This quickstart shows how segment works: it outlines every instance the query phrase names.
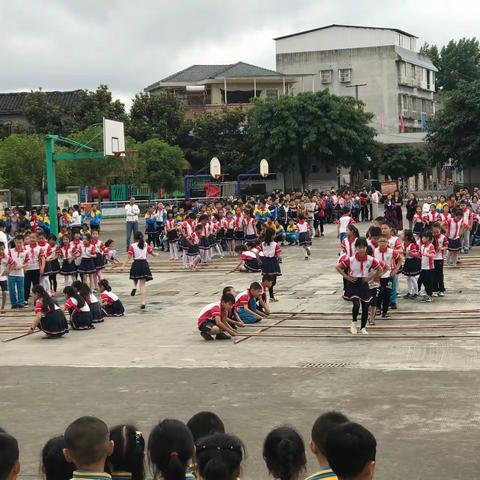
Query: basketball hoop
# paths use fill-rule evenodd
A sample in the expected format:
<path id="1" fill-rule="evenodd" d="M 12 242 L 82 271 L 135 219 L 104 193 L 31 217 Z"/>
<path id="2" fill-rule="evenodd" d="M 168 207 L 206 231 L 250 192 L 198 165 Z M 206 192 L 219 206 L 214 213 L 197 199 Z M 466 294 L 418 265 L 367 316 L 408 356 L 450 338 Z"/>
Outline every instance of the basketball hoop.
<path id="1" fill-rule="evenodd" d="M 260 175 L 265 178 L 266 177 L 269 175 L 269 165 L 267 160 L 266 159 L 262 159 L 260 162 L 260 166 L 259 171 L 260 171 Z"/>
<path id="2" fill-rule="evenodd" d="M 129 149 L 131 150 L 125 150 L 112 152 L 112 155 L 117 158 L 121 157 L 124 158 L 128 158 L 126 159 L 133 157 L 137 152 L 137 150 Z"/>
<path id="3" fill-rule="evenodd" d="M 217 157 L 213 157 L 210 162 L 210 174 L 214 180 L 219 180 L 217 179 L 221 177 L 221 166 L 220 162 Z"/>

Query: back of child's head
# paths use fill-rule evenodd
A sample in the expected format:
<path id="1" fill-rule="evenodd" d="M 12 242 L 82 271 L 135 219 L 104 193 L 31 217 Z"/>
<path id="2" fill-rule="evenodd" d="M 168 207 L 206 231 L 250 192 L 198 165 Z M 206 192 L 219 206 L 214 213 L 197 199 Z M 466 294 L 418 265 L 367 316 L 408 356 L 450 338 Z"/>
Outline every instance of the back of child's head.
<path id="1" fill-rule="evenodd" d="M 404 229 L 403 232 L 403 236 L 405 241 L 412 243 L 415 243 L 415 238 L 412 230 L 408 229 Z"/>
<path id="2" fill-rule="evenodd" d="M 241 463 L 244 457 L 244 445 L 240 439 L 230 434 L 219 433 L 203 439 L 197 444 L 196 455 L 198 472 L 203 480 L 235 480 L 240 474 Z"/>
<path id="3" fill-rule="evenodd" d="M 103 279 L 98 282 L 99 287 L 103 288 L 108 292 L 112 290 L 112 289 L 107 279 Z"/>
<path id="4" fill-rule="evenodd" d="M 0 480 L 6 480 L 13 473 L 18 474 L 19 470 L 19 452 L 18 443 L 16 439 L 2 429 L 0 429 Z"/>
<path id="5" fill-rule="evenodd" d="M 194 455 L 195 446 L 193 436 L 191 432 L 185 424 L 177 420 L 171 419 L 165 419 L 154 427 L 150 434 L 148 442 L 148 452 L 150 461 L 155 470 L 155 476 L 160 474 L 164 480 L 184 480 L 188 464 Z"/>
<path id="6" fill-rule="evenodd" d="M 226 303 L 235 304 L 235 296 L 231 293 L 224 293 L 221 298 L 221 302 L 225 304 Z"/>
<path id="7" fill-rule="evenodd" d="M 268 274 L 266 274 L 262 276 L 262 282 L 273 282 L 275 280 L 275 276 Z"/>
<path id="8" fill-rule="evenodd" d="M 113 239 L 108 239 L 105 243 L 105 247 L 107 247 L 107 248 L 111 246 L 114 241 Z"/>
<path id="9" fill-rule="evenodd" d="M 348 225 L 347 228 L 352 234 L 354 237 L 358 238 L 360 235 L 358 228 L 354 225 Z"/>
<path id="10" fill-rule="evenodd" d="M 351 210 L 350 209 L 349 207 L 344 207 L 342 212 L 344 213 L 342 214 L 349 214 Z"/>
<path id="11" fill-rule="evenodd" d="M 234 288 L 233 286 L 227 286 L 225 287 L 224 287 L 222 292 L 222 296 L 226 294 L 232 294 L 233 296 Z"/>
<path id="12" fill-rule="evenodd" d="M 375 463 L 377 442 L 374 436 L 364 427 L 356 423 L 349 422 L 340 425 L 331 430 L 326 439 L 326 454 L 328 462 L 330 466 L 340 480 L 354 478 L 369 469 L 371 475 L 365 475 L 366 478 L 373 478 L 373 474 Z"/>
<path id="13" fill-rule="evenodd" d="M 284 426 L 276 428 L 269 433 L 264 441 L 263 450 L 263 456 L 270 474 L 275 478 L 281 480 L 290 480 L 300 478 L 301 472 L 305 470 L 306 464 L 305 446 L 302 438 L 298 432 L 293 428 Z"/>
<path id="14" fill-rule="evenodd" d="M 326 456 L 326 439 L 331 430 L 342 424 L 349 422 L 349 419 L 345 415 L 340 412 L 330 411 L 319 416 L 314 423 L 311 434 L 311 439 L 314 445 L 323 456 Z"/>
<path id="15" fill-rule="evenodd" d="M 191 432 L 196 443 L 200 439 L 218 433 L 225 433 L 225 428 L 223 423 L 219 416 L 212 412 L 205 411 L 201 411 L 191 417 L 187 424 L 187 425 Z"/>
<path id="16" fill-rule="evenodd" d="M 64 434 L 66 446 L 70 459 L 79 467 L 87 465 L 91 465 L 107 457 L 111 452 L 111 445 L 109 441 L 109 433 L 107 425 L 101 420 L 95 417 L 89 416 L 85 416 L 77 419 L 67 427 Z"/>
<path id="17" fill-rule="evenodd" d="M 110 431 L 110 438 L 114 443 L 114 449 L 112 454 L 108 459 L 109 468 L 111 472 L 129 472 L 132 476 L 132 480 L 144 480 L 144 457 L 145 443 L 143 435 L 137 428 L 131 425 L 119 425 L 114 427 Z"/>
<path id="18" fill-rule="evenodd" d="M 42 449 L 41 457 L 42 461 L 42 470 L 45 476 L 46 480 L 68 480 L 72 478 L 75 467 L 72 463 L 66 461 L 63 451 L 66 447 L 65 437 L 62 435 L 51 438 Z"/>
<path id="19" fill-rule="evenodd" d="M 431 230 L 424 230 L 421 235 L 422 239 L 424 238 L 431 242 L 433 238 L 433 234 Z"/>
<path id="20" fill-rule="evenodd" d="M 252 282 L 249 287 L 250 291 L 255 292 L 257 292 L 261 290 L 262 288 L 260 284 L 261 283 L 256 282 Z"/>

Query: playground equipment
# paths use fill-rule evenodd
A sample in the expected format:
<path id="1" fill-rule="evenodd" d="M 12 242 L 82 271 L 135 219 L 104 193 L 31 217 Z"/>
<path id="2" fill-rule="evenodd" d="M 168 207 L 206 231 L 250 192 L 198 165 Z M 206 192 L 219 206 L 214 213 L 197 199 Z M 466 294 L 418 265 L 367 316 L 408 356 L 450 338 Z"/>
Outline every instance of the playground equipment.
<path id="1" fill-rule="evenodd" d="M 202 190 L 206 190 L 206 197 L 219 196 L 220 192 L 220 188 L 218 184 L 214 184 L 207 182 L 211 177 L 216 182 L 226 175 L 221 173 L 221 163 L 217 157 L 213 157 L 211 160 L 209 165 L 210 169 L 210 174 L 201 173 L 207 169 L 207 167 L 202 168 L 194 174 L 184 176 L 184 195 L 186 200 L 191 197 L 192 186 L 198 181 L 202 181 Z M 200 190 L 198 186 L 196 190 Z"/>
<path id="2" fill-rule="evenodd" d="M 236 189 L 235 192 L 237 197 L 241 196 L 241 181 L 247 179 L 259 177 L 265 178 L 270 175 L 269 170 L 269 165 L 267 159 L 261 159 L 259 166 L 259 170 L 257 173 L 255 168 L 251 170 L 246 173 L 237 175 Z"/>

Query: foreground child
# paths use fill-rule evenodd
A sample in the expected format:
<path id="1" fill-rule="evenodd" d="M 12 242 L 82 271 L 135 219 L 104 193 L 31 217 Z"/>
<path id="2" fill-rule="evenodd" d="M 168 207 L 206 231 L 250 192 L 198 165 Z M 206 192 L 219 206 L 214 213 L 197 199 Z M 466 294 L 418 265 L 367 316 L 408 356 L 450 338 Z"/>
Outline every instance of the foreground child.
<path id="1" fill-rule="evenodd" d="M 99 287 L 101 294 L 101 302 L 103 311 L 106 316 L 123 316 L 125 312 L 124 306 L 117 295 L 113 292 L 108 280 L 102 279 L 99 283 Z"/>
<path id="2" fill-rule="evenodd" d="M 208 341 L 215 340 L 226 340 L 230 339 L 230 335 L 235 336 L 236 332 L 229 324 L 226 320 L 230 315 L 231 310 L 234 308 L 235 302 L 235 297 L 229 293 L 224 294 L 219 302 L 209 304 L 202 309 L 198 317 L 198 328 L 202 337 Z"/>
<path id="3" fill-rule="evenodd" d="M 32 293 L 34 301 L 35 314 L 35 318 L 32 323 L 30 329 L 32 333 L 38 328 L 44 332 L 48 337 L 59 337 L 68 332 L 68 325 L 64 313 L 56 303 L 55 304 L 47 291 L 40 285 L 35 285 L 32 289 Z"/>

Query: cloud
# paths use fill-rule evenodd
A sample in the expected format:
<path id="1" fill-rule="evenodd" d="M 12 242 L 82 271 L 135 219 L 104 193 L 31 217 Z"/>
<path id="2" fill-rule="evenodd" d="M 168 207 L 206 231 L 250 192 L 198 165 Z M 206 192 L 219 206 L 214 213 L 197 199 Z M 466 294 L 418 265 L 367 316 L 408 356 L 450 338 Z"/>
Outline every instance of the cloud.
<path id="1" fill-rule="evenodd" d="M 92 89 L 102 83 L 107 84 L 117 97 L 127 100 L 146 86 L 193 63 L 231 63 L 241 60 L 269 68 L 275 68 L 274 42 L 273 37 L 333 23 L 396 27 L 413 33 L 430 43 L 445 44 L 449 39 L 475 35 L 480 18 L 480 8 L 474 0 L 452 2 L 437 0 L 390 2 L 371 0 L 244 0 L 240 2 L 231 0 L 182 0 L 175 2 L 164 0 L 24 0 L 20 2 L 4 2 L 0 2 L 0 29 L 2 36 L 0 88 L 1 92 L 34 89 L 42 86 L 45 90 Z"/>

